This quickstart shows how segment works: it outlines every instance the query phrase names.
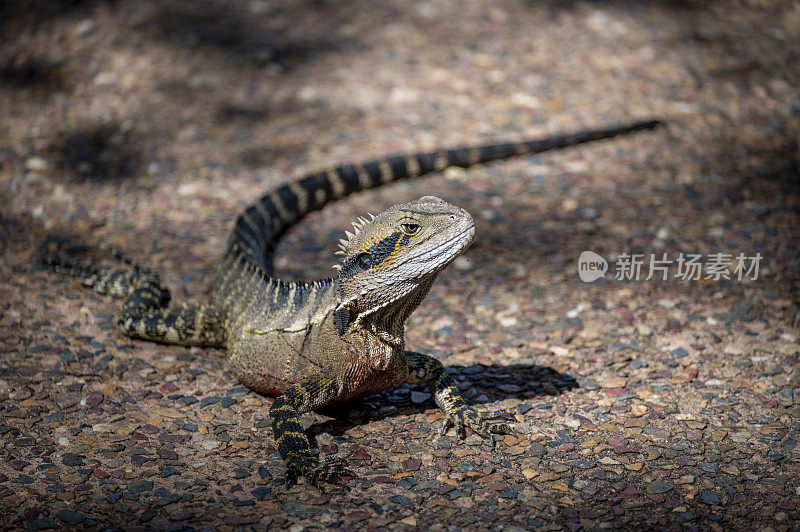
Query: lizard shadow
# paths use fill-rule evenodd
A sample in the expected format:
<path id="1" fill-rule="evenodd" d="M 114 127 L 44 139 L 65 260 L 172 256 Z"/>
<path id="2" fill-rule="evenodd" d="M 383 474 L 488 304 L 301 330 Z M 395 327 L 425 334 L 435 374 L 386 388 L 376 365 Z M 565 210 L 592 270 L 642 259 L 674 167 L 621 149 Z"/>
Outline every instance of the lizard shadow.
<path id="1" fill-rule="evenodd" d="M 469 404 L 474 405 L 490 403 L 512 399 L 521 400 L 508 414 L 518 413 L 523 414 L 532 408 L 549 409 L 553 404 L 547 399 L 579 387 L 575 377 L 544 366 L 524 363 L 507 365 L 485 365 L 479 364 L 458 368 L 450 366 L 446 368 Z M 342 436 L 352 428 L 375 421 L 380 421 L 399 416 L 415 415 L 430 409 L 438 409 L 426 385 L 401 384 L 385 392 L 354 401 L 326 406 L 315 411 L 332 419 L 312 424 L 307 431 L 310 436 L 326 432 L 332 436 Z M 311 437 L 312 445 L 315 439 Z"/>

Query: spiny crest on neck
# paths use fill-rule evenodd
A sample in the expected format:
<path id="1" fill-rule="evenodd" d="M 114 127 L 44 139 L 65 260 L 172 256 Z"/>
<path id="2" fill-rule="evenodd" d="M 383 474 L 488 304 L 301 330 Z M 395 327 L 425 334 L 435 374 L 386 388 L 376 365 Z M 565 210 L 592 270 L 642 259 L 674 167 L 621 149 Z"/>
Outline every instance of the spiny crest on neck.
<path id="1" fill-rule="evenodd" d="M 345 231 L 346 238 L 340 239 L 338 244 L 339 248 L 334 254 L 345 256 L 347 255 L 349 245 L 356 236 L 370 223 L 375 220 L 375 216 L 371 213 L 367 213 L 369 220 L 361 216 L 358 217 L 356 221 L 351 222 L 355 232 Z M 341 270 L 341 264 L 336 264 L 332 267 L 337 270 Z"/>

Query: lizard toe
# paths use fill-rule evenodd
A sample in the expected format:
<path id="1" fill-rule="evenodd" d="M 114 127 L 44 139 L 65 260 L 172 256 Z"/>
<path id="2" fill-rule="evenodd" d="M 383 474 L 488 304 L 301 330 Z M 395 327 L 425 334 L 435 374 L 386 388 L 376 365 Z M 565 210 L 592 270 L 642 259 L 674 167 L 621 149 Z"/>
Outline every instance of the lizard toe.
<path id="1" fill-rule="evenodd" d="M 490 429 L 493 434 L 511 434 L 512 430 L 507 424 L 503 423 L 495 423 L 490 425 Z"/>
<path id="2" fill-rule="evenodd" d="M 442 433 L 446 432 L 450 427 L 455 427 L 459 438 L 464 439 L 466 435 L 466 428 L 468 427 L 481 437 L 489 439 L 494 447 L 493 434 L 508 434 L 512 433 L 511 428 L 505 423 L 493 423 L 476 411 L 470 407 L 465 407 L 448 414 L 442 428 Z"/>

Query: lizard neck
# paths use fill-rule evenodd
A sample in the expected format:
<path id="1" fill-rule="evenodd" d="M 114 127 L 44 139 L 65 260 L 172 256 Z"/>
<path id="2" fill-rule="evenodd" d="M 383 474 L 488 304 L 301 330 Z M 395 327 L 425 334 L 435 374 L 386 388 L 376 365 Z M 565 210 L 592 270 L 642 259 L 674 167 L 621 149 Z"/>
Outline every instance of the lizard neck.
<path id="1" fill-rule="evenodd" d="M 372 336 L 383 343 L 403 349 L 405 322 L 423 301 L 430 289 L 434 280 L 433 276 L 421 282 L 414 290 L 395 301 L 363 317 L 362 322 L 365 331 Z"/>

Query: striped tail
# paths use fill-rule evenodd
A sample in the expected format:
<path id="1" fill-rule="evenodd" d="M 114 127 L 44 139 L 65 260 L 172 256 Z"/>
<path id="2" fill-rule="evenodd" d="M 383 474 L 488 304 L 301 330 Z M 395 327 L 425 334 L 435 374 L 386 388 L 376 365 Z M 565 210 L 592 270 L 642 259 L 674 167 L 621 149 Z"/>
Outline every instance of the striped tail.
<path id="1" fill-rule="evenodd" d="M 394 155 L 360 164 L 348 164 L 310 175 L 282 185 L 268 192 L 238 217 L 227 255 L 238 255 L 264 272 L 269 272 L 271 268 L 269 254 L 273 245 L 283 232 L 308 213 L 351 193 L 372 188 L 401 179 L 423 175 L 453 166 L 465 168 L 479 164 L 521 155 L 544 152 L 617 136 L 637 131 L 652 129 L 663 123 L 657 120 L 648 120 L 611 128 L 588 130 L 536 140 L 462 148 L 405 155 Z M 232 265 L 226 259 L 220 267 L 227 268 Z"/>

